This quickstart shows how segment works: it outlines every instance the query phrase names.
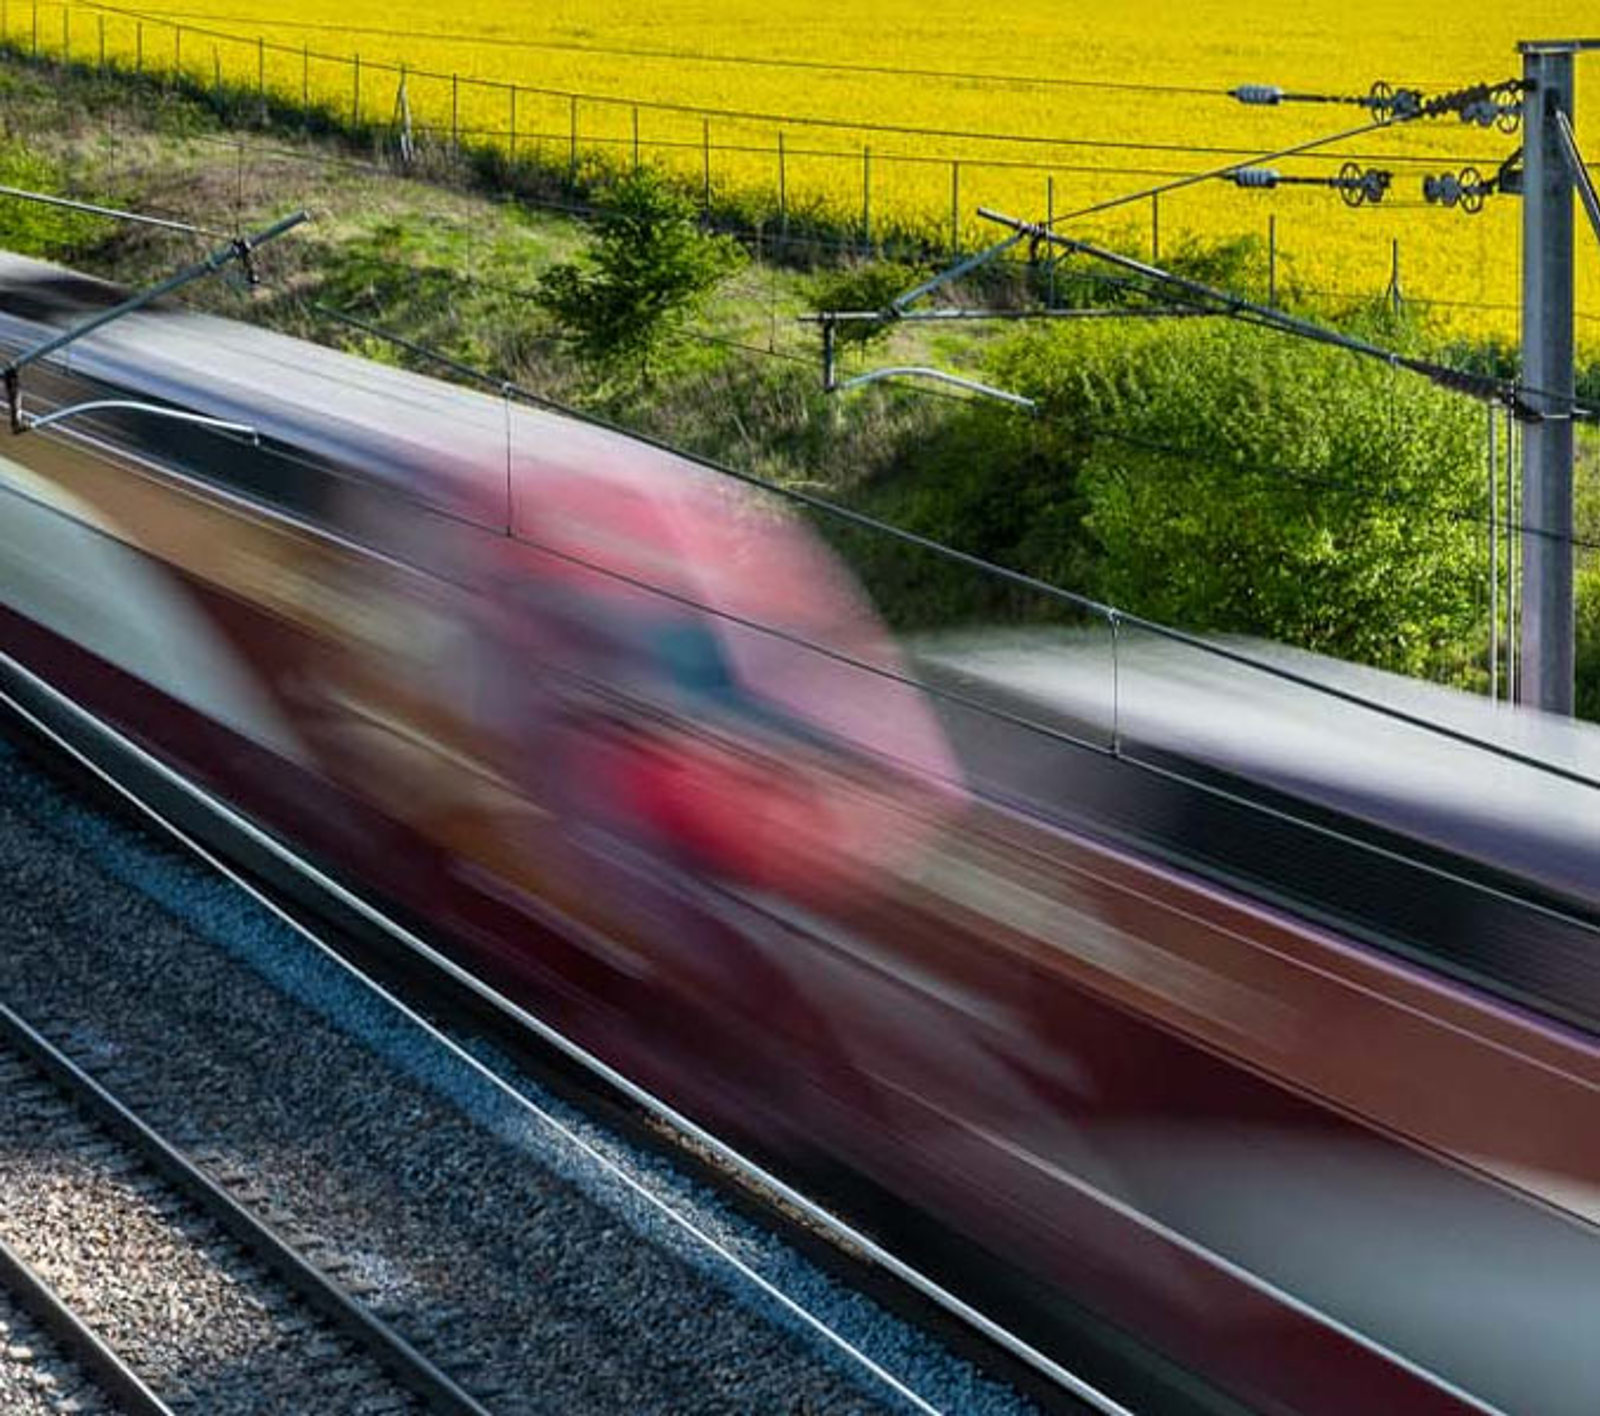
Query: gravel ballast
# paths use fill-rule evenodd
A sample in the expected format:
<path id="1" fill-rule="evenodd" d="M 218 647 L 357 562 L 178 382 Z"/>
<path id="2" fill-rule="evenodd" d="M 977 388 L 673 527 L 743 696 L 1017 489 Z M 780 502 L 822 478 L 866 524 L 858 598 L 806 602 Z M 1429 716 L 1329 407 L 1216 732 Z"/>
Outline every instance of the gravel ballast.
<path id="1" fill-rule="evenodd" d="M 354 1409 L 355 1399 L 390 1388 L 382 1371 L 334 1335 L 199 1210 L 143 1166 L 137 1154 L 82 1115 L 72 1101 L 20 1056 L 0 1048 L 0 1233 L 22 1261 L 164 1401 L 202 1411 Z M 365 1416 L 422 1410 L 407 1394 L 368 1405 Z"/>
<path id="2" fill-rule="evenodd" d="M 1018 1396 L 804 1262 L 657 1157 L 639 1155 L 530 1083 L 509 1074 L 514 1095 L 352 979 L 347 972 L 184 853 L 85 808 L 13 753 L 0 749 L 0 995 L 21 1013 L 50 1015 L 108 1087 L 136 1091 L 142 1111 L 176 1141 L 204 1153 L 210 1164 L 496 1412 L 858 1412 L 926 1409 L 999 1415 L 1028 1409 Z M 663 1215 L 668 1204 L 918 1394 L 919 1406 L 809 1327 Z M 48 1194 L 48 1165 L 17 1182 Z M 125 1282 L 140 1286 L 136 1256 Z"/>

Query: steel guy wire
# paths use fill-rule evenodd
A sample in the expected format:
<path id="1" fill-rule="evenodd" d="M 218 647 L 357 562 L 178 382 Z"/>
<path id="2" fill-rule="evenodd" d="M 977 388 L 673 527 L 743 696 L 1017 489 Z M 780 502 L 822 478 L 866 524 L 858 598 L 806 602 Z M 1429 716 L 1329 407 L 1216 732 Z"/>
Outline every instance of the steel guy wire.
<path id="1" fill-rule="evenodd" d="M 1197 172 L 1131 193 L 1124 194 L 1071 211 L 1048 217 L 1045 222 L 1033 224 L 1048 234 L 1053 226 L 1139 202 L 1199 183 L 1227 176 L 1243 167 L 1258 165 L 1298 155 L 1392 127 L 1397 120 L 1383 118 L 1268 152 L 1255 154 L 1247 161 L 1229 164 Z M 1019 231 L 974 254 L 948 270 L 895 298 L 890 308 L 899 312 L 941 285 L 984 264 L 1020 243 L 1025 236 Z"/>
<path id="2" fill-rule="evenodd" d="M 1592 421 L 1600 418 L 1595 410 L 1576 404 L 1570 395 L 1454 367 L 1382 346 L 1288 313 L 1095 244 L 1049 231 L 1044 223 L 1025 222 L 980 208 L 979 214 L 1026 237 L 1066 247 L 1071 251 L 1124 268 L 1157 284 L 1174 299 L 1214 309 L 1219 314 L 1379 360 L 1422 376 L 1446 388 L 1481 398 L 1513 401 L 1523 417 L 1565 417 Z M 1524 392 L 1572 405 L 1563 414 L 1533 414 L 1519 403 Z"/>

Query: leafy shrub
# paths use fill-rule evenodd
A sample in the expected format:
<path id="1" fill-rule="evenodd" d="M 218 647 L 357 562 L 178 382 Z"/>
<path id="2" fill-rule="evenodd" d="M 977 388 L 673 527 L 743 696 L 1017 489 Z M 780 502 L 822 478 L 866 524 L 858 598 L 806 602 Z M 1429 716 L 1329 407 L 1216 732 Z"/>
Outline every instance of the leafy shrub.
<path id="1" fill-rule="evenodd" d="M 1413 377 L 1338 352 L 1212 319 L 1133 328 L 1056 329 L 1006 340 L 996 356 L 997 381 L 1036 397 L 1085 508 L 1084 523 L 1096 546 L 1089 576 L 1092 591 L 1126 609 L 1196 629 L 1254 634 L 1410 673 L 1465 678 L 1478 657 L 1481 636 L 1483 478 L 1480 410 Z"/>
<path id="2" fill-rule="evenodd" d="M 536 284 L 536 300 L 562 325 L 573 332 L 578 353 L 595 364 L 648 366 L 671 334 L 689 318 L 712 287 L 744 259 L 736 243 L 727 238 L 707 235 L 699 229 L 693 204 L 661 176 L 647 168 L 621 178 L 606 194 L 591 246 L 572 261 L 551 267 Z"/>
<path id="3" fill-rule="evenodd" d="M 1600 562 L 1579 571 L 1575 585 L 1576 614 L 1575 679 L 1575 713 L 1579 717 L 1600 723 Z"/>
<path id="4" fill-rule="evenodd" d="M 821 273 L 813 281 L 810 293 L 810 305 L 816 312 L 883 311 L 896 298 L 925 280 L 930 272 L 927 268 L 896 261 L 878 260 L 844 266 Z M 841 344 L 863 345 L 884 336 L 894 327 L 893 323 L 848 322 L 836 325 L 836 337 Z"/>
<path id="5" fill-rule="evenodd" d="M 104 221 L 86 214 L 14 198 L 0 199 L 0 247 L 19 254 L 41 257 L 60 257 L 86 245 L 107 228 Z M 65 184 L 64 175 L 55 163 L 11 139 L 0 145 L 0 184 L 48 195 L 61 195 Z"/>

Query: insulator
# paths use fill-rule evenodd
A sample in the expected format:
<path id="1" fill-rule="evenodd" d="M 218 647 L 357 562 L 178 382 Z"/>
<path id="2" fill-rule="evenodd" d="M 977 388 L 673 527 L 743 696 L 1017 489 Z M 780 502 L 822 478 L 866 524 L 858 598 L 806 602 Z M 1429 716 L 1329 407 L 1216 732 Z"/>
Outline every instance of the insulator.
<path id="1" fill-rule="evenodd" d="M 1461 121 L 1487 128 L 1495 122 L 1499 113 L 1499 107 L 1492 98 L 1485 96 L 1472 99 L 1464 103 L 1460 111 Z"/>
<path id="2" fill-rule="evenodd" d="M 1284 91 L 1280 86 L 1264 84 L 1242 84 L 1230 91 L 1230 95 L 1242 103 L 1250 105 L 1276 106 L 1281 103 L 1284 97 Z"/>
<path id="3" fill-rule="evenodd" d="M 1232 180 L 1242 188 L 1275 188 L 1281 180 L 1281 174 L 1275 169 L 1256 167 L 1248 167 L 1235 170 L 1230 175 Z"/>
<path id="4" fill-rule="evenodd" d="M 1482 210 L 1487 198 L 1499 190 L 1500 176 L 1486 179 L 1478 169 L 1469 166 L 1456 173 L 1447 172 L 1425 177 L 1423 184 L 1424 201 L 1447 207 L 1459 207 L 1468 214 L 1475 214 Z"/>

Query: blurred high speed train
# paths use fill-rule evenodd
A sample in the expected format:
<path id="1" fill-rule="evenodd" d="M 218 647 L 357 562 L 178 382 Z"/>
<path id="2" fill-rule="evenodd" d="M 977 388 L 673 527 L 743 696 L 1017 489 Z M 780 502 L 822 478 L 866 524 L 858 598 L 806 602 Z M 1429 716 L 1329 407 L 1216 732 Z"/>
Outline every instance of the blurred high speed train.
<path id="1" fill-rule="evenodd" d="M 399 909 L 494 985 L 688 1112 L 779 1160 L 831 1166 L 941 1228 L 1006 1321 L 1091 1380 L 1160 1411 L 1590 1413 L 1600 1386 L 1600 1124 L 1592 823 L 1582 782 L 1525 768 L 1489 781 L 1495 757 L 1469 747 L 1438 784 L 1418 774 L 1426 731 L 1390 718 L 1332 752 L 1316 707 L 1294 728 L 1241 682 L 1196 682 L 1130 650 L 1108 699 L 1100 649 L 986 638 L 898 647 L 804 523 L 730 478 L 613 433 L 215 318 L 155 308 L 113 323 L 23 376 L 28 411 L 79 411 L 7 442 L 0 463 L 0 678 L 8 695 L 104 755 L 153 755 L 384 906 Z M 0 345 L 11 355 L 116 297 L 108 287 L 35 262 L 0 257 Z M 1498 810 L 1479 811 L 1474 769 Z"/>

